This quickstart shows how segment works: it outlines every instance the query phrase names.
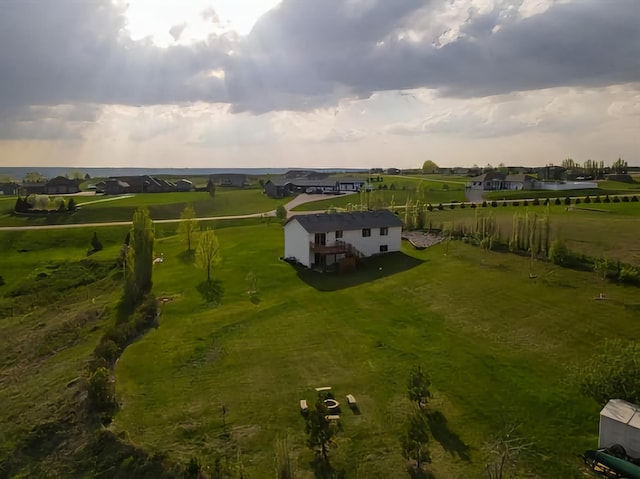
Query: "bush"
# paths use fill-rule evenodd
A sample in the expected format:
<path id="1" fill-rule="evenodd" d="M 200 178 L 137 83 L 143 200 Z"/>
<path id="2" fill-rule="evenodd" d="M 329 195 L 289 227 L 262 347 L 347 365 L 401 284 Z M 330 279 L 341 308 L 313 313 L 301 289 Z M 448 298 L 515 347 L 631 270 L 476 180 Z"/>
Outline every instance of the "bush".
<path id="1" fill-rule="evenodd" d="M 77 207 L 76 203 L 74 199 L 75 198 L 70 198 L 68 203 L 67 206 L 68 211 L 72 212 L 76 211 Z"/>
<path id="2" fill-rule="evenodd" d="M 282 205 L 279 205 L 276 209 L 276 217 L 282 221 L 286 220 L 287 216 L 287 212 L 286 208 Z"/>
<path id="3" fill-rule="evenodd" d="M 613 202 L 615 203 L 619 203 L 621 201 L 619 197 L 618 196 L 614 196 L 613 198 Z"/>
<path id="4" fill-rule="evenodd" d="M 103 246 L 97 236 L 97 232 L 94 232 L 93 235 L 91 242 L 92 251 L 95 252 L 103 250 Z"/>
<path id="5" fill-rule="evenodd" d="M 605 203 L 610 203 L 611 201 L 609 197 L 609 195 L 606 195 L 603 201 Z"/>
<path id="6" fill-rule="evenodd" d="M 513 201 L 512 204 L 512 206 L 517 207 L 519 206 L 519 201 Z"/>
<path id="7" fill-rule="evenodd" d="M 460 208 L 463 209 L 466 207 L 464 202 L 460 204 Z"/>
<path id="8" fill-rule="evenodd" d="M 471 203 L 470 206 L 470 208 L 474 209 L 478 206 L 474 203 Z"/>
<path id="9" fill-rule="evenodd" d="M 590 204 L 591 203 L 591 199 L 588 195 L 584 200 L 585 205 L 586 204 Z"/>
<path id="10" fill-rule="evenodd" d="M 444 209 L 444 205 L 443 207 L 442 203 L 439 203 L 438 207 L 437 205 L 438 210 L 442 211 Z"/>
<path id="11" fill-rule="evenodd" d="M 550 199 L 548 198 L 546 198 L 544 202 L 544 205 L 547 206 L 550 204 Z"/>
<path id="12" fill-rule="evenodd" d="M 493 207 L 497 207 L 498 205 L 497 201 L 492 201 L 491 206 Z"/>
<path id="13" fill-rule="evenodd" d="M 632 195 L 631 202 L 638 202 L 638 198 L 635 194 L 633 197 Z"/>
<path id="14" fill-rule="evenodd" d="M 552 242 L 549 251 L 549 258 L 553 264 L 560 265 L 566 262 L 570 255 L 569 251 L 565 244 L 560 240 L 556 240 Z"/>
<path id="15" fill-rule="evenodd" d="M 535 206 L 539 206 L 540 204 L 540 200 L 537 198 L 535 198 L 532 203 Z"/>
<path id="16" fill-rule="evenodd" d="M 618 279 L 621 282 L 627 284 L 640 284 L 640 272 L 635 268 L 629 265 L 621 267 Z"/>
<path id="17" fill-rule="evenodd" d="M 581 204 L 581 202 L 580 198 L 576 198 L 575 201 L 575 205 Z"/>
<path id="18" fill-rule="evenodd" d="M 485 201 L 482 202 L 482 207 L 485 208 L 487 207 L 487 202 Z"/>
<path id="19" fill-rule="evenodd" d="M 567 196 L 564 200 L 564 204 L 568 206 L 571 205 L 571 198 Z"/>
<path id="20" fill-rule="evenodd" d="M 94 355 L 98 358 L 104 360 L 107 365 L 112 366 L 115 362 L 119 356 L 120 350 L 117 344 L 112 340 L 108 339 L 104 339 L 99 343 L 94 352 Z"/>
<path id="21" fill-rule="evenodd" d="M 455 204 L 453 203 L 452 202 L 449 206 L 450 209 L 455 209 Z"/>
<path id="22" fill-rule="evenodd" d="M 505 201 L 503 201 L 502 205 L 503 207 L 507 207 L 508 205 L 509 204 Z"/>
<path id="23" fill-rule="evenodd" d="M 595 203 L 601 203 L 602 201 L 599 195 L 595 197 L 594 202 Z"/>
<path id="24" fill-rule="evenodd" d="M 111 379 L 109 369 L 102 367 L 98 367 L 91 375 L 89 379 L 88 392 L 88 398 L 91 406 L 94 412 L 105 412 L 115 410 L 115 389 L 114 384 Z"/>
<path id="25" fill-rule="evenodd" d="M 433 207 L 431 204 L 428 204 L 427 208 L 426 208 L 429 212 L 433 211 L 434 208 Z"/>
<path id="26" fill-rule="evenodd" d="M 556 198 L 554 202 L 555 205 L 561 205 L 561 202 L 560 198 Z"/>
<path id="27" fill-rule="evenodd" d="M 628 196 L 623 196 L 622 198 L 622 202 L 629 202 L 629 200 Z"/>
<path id="28" fill-rule="evenodd" d="M 525 199 L 523 202 L 523 206 L 526 206 L 524 207 L 528 206 L 528 201 Z"/>

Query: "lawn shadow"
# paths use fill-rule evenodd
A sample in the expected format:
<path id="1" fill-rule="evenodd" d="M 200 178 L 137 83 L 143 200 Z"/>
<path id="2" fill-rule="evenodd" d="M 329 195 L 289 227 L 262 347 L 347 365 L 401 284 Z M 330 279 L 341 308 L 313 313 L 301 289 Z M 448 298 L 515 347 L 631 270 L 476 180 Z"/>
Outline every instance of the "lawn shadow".
<path id="1" fill-rule="evenodd" d="M 409 270 L 424 263 L 425 261 L 405 254 L 401 252 L 394 252 L 362 259 L 358 264 L 355 271 L 341 272 L 323 272 L 307 269 L 299 265 L 292 266 L 297 269 L 297 274 L 300 279 L 317 290 L 326 292 L 339 290 L 374 281 L 389 276 Z"/>
<path id="2" fill-rule="evenodd" d="M 429 470 L 421 469 L 417 469 L 413 466 L 408 466 L 407 471 L 411 479 L 436 479 L 436 476 Z"/>
<path id="3" fill-rule="evenodd" d="M 319 458 L 314 459 L 310 464 L 314 472 L 314 479 L 345 479 L 345 472 L 342 470 L 336 470 L 328 461 L 324 461 Z"/>
<path id="4" fill-rule="evenodd" d="M 198 284 L 196 288 L 206 302 L 211 303 L 217 305 L 221 303 L 224 295 L 224 288 L 221 281 L 217 280 L 213 280 L 209 281 L 204 281 Z"/>
<path id="5" fill-rule="evenodd" d="M 178 253 L 178 258 L 183 264 L 192 265 L 195 263 L 195 251 L 191 250 L 192 251 L 184 251 L 179 254 Z"/>
<path id="6" fill-rule="evenodd" d="M 431 411 L 427 413 L 427 419 L 430 430 L 435 440 L 439 442 L 444 449 L 453 456 L 457 455 L 461 459 L 467 462 L 471 460 L 470 455 L 470 447 L 464 443 L 458 435 L 449 429 L 446 417 L 439 411 Z"/>

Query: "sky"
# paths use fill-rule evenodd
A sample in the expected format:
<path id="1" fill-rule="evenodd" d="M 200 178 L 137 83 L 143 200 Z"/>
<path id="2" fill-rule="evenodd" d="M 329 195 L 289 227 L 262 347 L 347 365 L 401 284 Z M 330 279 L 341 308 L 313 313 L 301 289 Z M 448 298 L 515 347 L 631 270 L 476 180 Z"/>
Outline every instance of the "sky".
<path id="1" fill-rule="evenodd" d="M 0 166 L 257 168 L 268 167 L 418 167 L 428 159 L 441 166 L 560 164 L 564 158 L 612 162 L 619 157 L 640 166 L 640 0 L 39 0 L 8 0 L 0 3 Z"/>

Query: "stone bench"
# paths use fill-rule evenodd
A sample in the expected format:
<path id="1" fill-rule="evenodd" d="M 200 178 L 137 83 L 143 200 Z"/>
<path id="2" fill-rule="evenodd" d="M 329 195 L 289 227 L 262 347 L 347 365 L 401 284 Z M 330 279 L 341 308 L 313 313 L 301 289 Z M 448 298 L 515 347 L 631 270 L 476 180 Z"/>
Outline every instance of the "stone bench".
<path id="1" fill-rule="evenodd" d="M 308 410 L 307 401 L 303 399 L 304 400 L 300 400 L 300 408 L 302 412 L 307 412 Z"/>
<path id="2" fill-rule="evenodd" d="M 354 396 L 350 394 L 349 394 L 345 397 L 347 398 L 347 402 L 349 406 L 352 406 L 357 404 L 356 400 Z"/>

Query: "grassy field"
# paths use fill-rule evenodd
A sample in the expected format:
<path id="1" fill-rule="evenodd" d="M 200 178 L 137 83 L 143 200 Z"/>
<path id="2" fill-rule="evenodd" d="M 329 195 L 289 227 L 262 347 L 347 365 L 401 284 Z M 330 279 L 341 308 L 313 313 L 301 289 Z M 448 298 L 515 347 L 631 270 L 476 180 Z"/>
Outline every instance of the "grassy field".
<path id="1" fill-rule="evenodd" d="M 421 363 L 432 377 L 434 396 L 431 405 L 445 420 L 433 426 L 431 447 L 436 478 L 483 477 L 487 445 L 511 427 L 532 446 L 519 457 L 521 477 L 583 478 L 579 452 L 596 446 L 599 405 L 581 395 L 571 373 L 604 338 L 633 338 L 639 334 L 640 289 L 607 285 L 608 301 L 593 301 L 601 286 L 594 274 L 535 263 L 536 281 L 529 280 L 529 260 L 515 255 L 487 252 L 457 241 L 418 252 L 405 246 L 403 252 L 378 257 L 356 272 L 337 277 L 295 269 L 279 259 L 283 250 L 282 227 L 257 220 L 215 222 L 222 247 L 222 261 L 213 274 L 221 302 L 217 306 L 205 303 L 196 288 L 205 278 L 174 234 L 176 225 L 158 225 L 156 251 L 163 253 L 164 262 L 154 267 L 154 293 L 173 298 L 164 308 L 159 327 L 126 349 L 116 368 L 116 390 L 122 406 L 111 429 L 153 454 L 160 453 L 185 463 L 194 456 L 210 467 L 221 454 L 242 463 L 247 477 L 272 477 L 276 441 L 286 436 L 299 478 L 313 477 L 298 400 L 314 400 L 314 387 L 330 385 L 340 402 L 349 393 L 357 397 L 362 415 L 354 415 L 344 406 L 343 425 L 331 463 L 348 477 L 401 477 L 405 475 L 399 440 L 412 407 L 405 395 L 408 370 Z M 0 232 L 3 257 L 0 272 L 7 284 L 0 286 L 0 331 L 7 340 L 0 358 L 0 453 L 8 455 L 33 426 L 61 415 L 60 404 L 73 404 L 75 389 L 69 386 L 80 374 L 107 321 L 119 290 L 117 279 L 104 278 L 50 302 L 47 290 L 29 297 L 19 314 L 7 314 L 8 294 L 18 285 L 48 280 L 39 276 L 85 258 L 93 229 Z M 630 260 L 638 233 L 638 203 L 590 205 L 604 212 L 549 207 L 552 223 L 573 247 Z M 89 258 L 100 261 L 115 258 L 128 228 L 100 228 L 99 234 L 105 249 Z M 433 223 L 473 221 L 475 210 L 459 208 L 431 213 Z M 525 212 L 524 206 L 479 209 L 484 214 L 491 212 L 507 228 L 514 211 Z M 257 299 L 247 295 L 249 271 L 257 276 Z M 229 410 L 223 427 L 221 405 Z M 96 319 L 78 322 L 89 311 Z"/>
<path id="2" fill-rule="evenodd" d="M 122 198 L 107 196 L 80 196 L 75 198 L 80 207 L 74 214 L 52 214 L 46 217 L 14 217 L 6 213 L 2 214 L 2 203 L 0 203 L 0 226 L 11 226 L 49 224 L 75 224 L 101 222 L 130 221 L 137 206 L 148 206 L 153 219 L 166 219 L 179 218 L 181 212 L 188 203 L 192 204 L 198 217 L 225 216 L 261 213 L 273 210 L 279 205 L 285 203 L 288 199 L 280 200 L 268 198 L 260 189 L 249 188 L 245 189 L 218 188 L 215 198 L 210 198 L 207 192 L 136 194 Z"/>
<path id="3" fill-rule="evenodd" d="M 522 464 L 535 477 L 582 477 L 576 454 L 596 444 L 599 405 L 581 396 L 569 373 L 605 337 L 634 337 L 640 330 L 635 318 L 640 302 L 640 290 L 610 286 L 611 302 L 593 302 L 599 286 L 594 275 L 538 265 L 539 281 L 528 280 L 528 259 L 483 251 L 455 242 L 444 257 L 444 246 L 378 258 L 362 271 L 336 279 L 313 273 L 300 273 L 277 259 L 282 250 L 282 231 L 274 225 L 224 229 L 219 232 L 224 258 L 215 275 L 224 294 L 217 309 L 205 304 L 194 289 L 202 277 L 185 258 L 174 238 L 164 240 L 165 262 L 155 272 L 156 293 L 175 298 L 165 306 L 160 328 L 126 350 L 117 367 L 117 384 L 123 407 L 113 426 L 152 451 L 169 451 L 178 458 L 198 457 L 206 462 L 221 451 L 239 451 L 248 475 L 262 477 L 273 468 L 275 439 L 286 435 L 301 477 L 311 477 L 309 462 L 313 458 L 304 445 L 303 423 L 298 411 L 298 399 L 313 400 L 313 387 L 330 385 L 339 398 L 351 392 L 360 400 L 361 416 L 346 415 L 333 463 L 352 477 L 398 477 L 404 468 L 398 440 L 410 407 L 405 390 L 407 372 L 413 364 L 423 363 L 432 375 L 435 395 L 433 406 L 447 418 L 432 445 L 434 471 L 437 478 L 481 477 L 486 443 L 510 425 L 519 425 L 518 434 L 534 443 Z M 258 277 L 259 303 L 250 303 L 245 278 L 250 270 Z M 225 404 L 230 437 L 224 436 L 220 407 Z"/>
<path id="4" fill-rule="evenodd" d="M 413 201 L 419 200 L 433 204 L 446 203 L 453 201 L 465 201 L 465 190 L 463 185 L 454 182 L 448 183 L 423 179 L 383 175 L 383 183 L 373 183 L 374 190 L 356 195 L 342 196 L 331 196 L 326 199 L 296 207 L 293 211 L 305 211 L 326 210 L 333 207 L 340 208 L 347 208 L 349 204 L 368 204 L 372 207 L 377 206 L 404 205 L 408 200 Z M 376 189 L 381 185 L 386 185 L 388 189 Z M 442 189 L 445 184 L 447 189 Z"/>

